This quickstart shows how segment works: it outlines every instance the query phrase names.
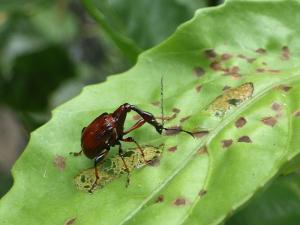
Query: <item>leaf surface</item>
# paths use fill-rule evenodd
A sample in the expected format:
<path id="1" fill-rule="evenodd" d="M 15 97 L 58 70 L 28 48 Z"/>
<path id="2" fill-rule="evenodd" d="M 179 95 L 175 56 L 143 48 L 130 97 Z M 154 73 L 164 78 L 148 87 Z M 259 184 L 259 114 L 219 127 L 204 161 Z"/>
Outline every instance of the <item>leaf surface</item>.
<path id="1" fill-rule="evenodd" d="M 298 1 L 268 1 L 264 2 L 242 1 L 230 1 L 221 7 L 199 10 L 193 19 L 183 25 L 164 43 L 142 54 L 137 63 L 132 69 L 120 75 L 111 77 L 103 84 L 88 86 L 79 96 L 56 109 L 50 122 L 32 133 L 29 145 L 14 167 L 13 171 L 15 183 L 12 189 L 0 202 L 0 224 L 61 224 L 71 221 L 80 224 L 189 224 L 200 224 L 207 225 L 220 223 L 248 200 L 278 173 L 280 168 L 299 154 L 300 108 L 300 87 L 299 64 L 300 45 L 299 16 L 300 5 Z M 183 129 L 195 132 L 195 140 L 183 133 L 171 136 L 159 136 L 149 124 L 129 134 L 142 145 L 164 145 L 160 163 L 153 167 L 148 166 L 133 171 L 129 187 L 125 189 L 126 175 L 90 195 L 76 190 L 72 179 L 83 170 L 92 166 L 92 162 L 86 158 L 70 157 L 68 152 L 80 150 L 80 130 L 101 113 L 114 111 L 119 105 L 129 102 L 160 117 L 160 78 L 164 76 L 164 106 L 166 116 L 175 118 L 165 122 L 167 127 L 180 125 Z M 134 113 L 129 113 L 127 119 L 126 128 L 135 122 Z M 125 149 L 133 146 L 124 144 Z"/>

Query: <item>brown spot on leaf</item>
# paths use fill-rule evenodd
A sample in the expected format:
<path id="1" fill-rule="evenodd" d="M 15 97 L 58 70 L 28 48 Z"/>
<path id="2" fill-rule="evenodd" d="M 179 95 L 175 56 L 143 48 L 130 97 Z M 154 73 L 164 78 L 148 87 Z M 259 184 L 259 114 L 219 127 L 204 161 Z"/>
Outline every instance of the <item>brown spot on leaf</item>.
<path id="1" fill-rule="evenodd" d="M 159 157 L 155 157 L 146 163 L 148 164 L 146 165 L 153 166 L 151 167 L 159 166 L 160 162 L 160 158 Z"/>
<path id="2" fill-rule="evenodd" d="M 217 55 L 215 51 L 213 50 L 215 49 L 208 49 L 204 51 L 205 56 L 210 59 L 212 59 L 216 57 Z"/>
<path id="3" fill-rule="evenodd" d="M 181 118 L 180 121 L 182 123 L 189 119 L 191 116 L 188 116 Z"/>
<path id="4" fill-rule="evenodd" d="M 285 47 L 282 47 L 281 59 L 284 60 L 289 60 L 290 56 L 290 52 L 288 47 L 287 46 L 283 46 Z"/>
<path id="5" fill-rule="evenodd" d="M 181 206 L 186 204 L 186 199 L 182 198 L 178 198 L 172 203 L 177 206 Z"/>
<path id="6" fill-rule="evenodd" d="M 205 74 L 205 70 L 201 67 L 195 67 L 193 70 L 195 75 L 198 77 L 200 77 L 204 75 Z"/>
<path id="7" fill-rule="evenodd" d="M 200 155 L 207 154 L 208 153 L 207 146 L 202 146 L 199 150 L 198 148 L 197 154 Z"/>
<path id="8" fill-rule="evenodd" d="M 198 194 L 201 198 L 202 197 L 207 194 L 207 191 L 203 189 L 201 190 L 200 191 Z"/>
<path id="9" fill-rule="evenodd" d="M 262 48 L 260 48 L 255 51 L 259 54 L 266 54 L 266 49 Z"/>
<path id="10" fill-rule="evenodd" d="M 266 71 L 273 73 L 280 73 L 281 71 L 282 70 L 274 69 L 269 69 Z"/>
<path id="11" fill-rule="evenodd" d="M 249 63 L 253 63 L 256 59 L 257 58 L 247 58 L 247 62 Z"/>
<path id="12" fill-rule="evenodd" d="M 195 88 L 197 93 L 199 93 L 201 91 L 202 87 L 202 85 L 197 85 L 196 88 Z"/>
<path id="13" fill-rule="evenodd" d="M 272 127 L 277 123 L 277 119 L 274 117 L 265 117 L 260 120 L 264 123 L 264 124 Z"/>
<path id="14" fill-rule="evenodd" d="M 238 128 L 240 128 L 244 126 L 247 122 L 247 121 L 244 117 L 240 117 L 235 123 L 235 126 Z"/>
<path id="15" fill-rule="evenodd" d="M 286 85 L 279 85 L 278 88 L 283 91 L 286 92 L 287 92 L 293 87 Z"/>
<path id="16" fill-rule="evenodd" d="M 209 133 L 209 131 L 207 130 L 203 130 L 201 131 L 197 131 L 193 132 L 194 137 L 199 138 L 201 138 Z"/>
<path id="17" fill-rule="evenodd" d="M 222 68 L 220 62 L 216 61 L 214 61 L 210 64 L 210 68 L 216 71 L 218 71 L 222 70 Z"/>
<path id="18" fill-rule="evenodd" d="M 268 64 L 266 62 L 262 62 L 262 65 L 266 66 Z"/>
<path id="19" fill-rule="evenodd" d="M 180 109 L 174 107 L 172 110 L 172 112 L 177 113 L 181 112 L 180 111 Z"/>
<path id="20" fill-rule="evenodd" d="M 155 106 L 160 106 L 160 101 L 156 101 L 154 102 L 150 103 Z"/>
<path id="21" fill-rule="evenodd" d="M 240 70 L 238 66 L 234 66 L 230 68 L 229 68 L 226 70 L 224 70 L 225 74 L 223 75 L 231 75 L 236 76 L 234 75 L 239 75 L 239 72 Z"/>
<path id="22" fill-rule="evenodd" d="M 181 127 L 179 126 L 174 126 L 172 127 L 166 128 L 165 133 L 165 135 L 170 136 L 175 135 L 181 132 Z"/>
<path id="23" fill-rule="evenodd" d="M 295 112 L 294 115 L 296 117 L 300 117 L 300 110 L 299 110 Z"/>
<path id="24" fill-rule="evenodd" d="M 65 157 L 59 155 L 55 155 L 53 162 L 54 166 L 60 170 L 63 171 L 65 168 Z"/>
<path id="25" fill-rule="evenodd" d="M 276 103 L 273 103 L 271 107 L 273 109 L 271 110 L 278 111 L 282 110 L 282 105 L 278 103 L 274 102 Z"/>
<path id="26" fill-rule="evenodd" d="M 232 87 L 225 85 L 222 90 L 224 91 L 230 89 Z"/>
<path id="27" fill-rule="evenodd" d="M 64 223 L 64 225 L 70 225 L 74 224 L 74 223 L 76 219 L 76 217 L 71 218 L 67 219 Z"/>
<path id="28" fill-rule="evenodd" d="M 169 150 L 167 151 L 171 152 L 175 152 L 177 150 L 177 146 L 173 146 L 167 149 Z"/>
<path id="29" fill-rule="evenodd" d="M 160 203 L 164 201 L 164 196 L 163 195 L 159 195 L 156 200 L 155 203 Z"/>
<path id="30" fill-rule="evenodd" d="M 227 148 L 232 145 L 233 141 L 232 139 L 227 139 L 220 141 L 222 142 L 222 146 L 223 148 Z"/>
<path id="31" fill-rule="evenodd" d="M 238 142 L 252 143 L 252 141 L 249 136 L 241 136 L 238 140 Z"/>
<path id="32" fill-rule="evenodd" d="M 265 69 L 263 68 L 258 68 L 257 67 L 256 72 L 262 73 L 265 72 Z"/>
<path id="33" fill-rule="evenodd" d="M 237 56 L 237 57 L 243 59 L 247 59 L 247 57 L 241 54 L 240 54 L 238 55 Z"/>
<path id="34" fill-rule="evenodd" d="M 221 55 L 221 59 L 222 61 L 226 61 L 230 59 L 231 57 L 232 59 L 232 55 L 227 53 L 225 53 Z"/>

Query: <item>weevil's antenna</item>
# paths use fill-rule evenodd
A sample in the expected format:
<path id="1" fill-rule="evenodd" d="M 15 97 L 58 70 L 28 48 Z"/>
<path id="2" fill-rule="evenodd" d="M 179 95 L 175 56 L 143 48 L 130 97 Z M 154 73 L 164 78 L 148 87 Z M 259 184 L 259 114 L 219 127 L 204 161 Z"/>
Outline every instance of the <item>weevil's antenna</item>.
<path id="1" fill-rule="evenodd" d="M 164 128 L 164 103 L 163 99 L 164 101 L 163 96 L 163 75 L 161 78 L 161 109 L 162 121 L 162 125 Z"/>

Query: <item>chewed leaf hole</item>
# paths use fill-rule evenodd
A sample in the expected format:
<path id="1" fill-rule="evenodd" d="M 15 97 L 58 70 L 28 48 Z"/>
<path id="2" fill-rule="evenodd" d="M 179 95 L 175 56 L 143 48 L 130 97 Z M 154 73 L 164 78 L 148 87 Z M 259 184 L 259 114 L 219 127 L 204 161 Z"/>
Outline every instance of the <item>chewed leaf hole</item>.
<path id="1" fill-rule="evenodd" d="M 162 151 L 163 145 L 158 147 L 150 146 L 143 146 L 143 150 L 145 161 L 141 153 L 138 149 L 129 149 L 124 155 L 124 159 L 127 166 L 130 172 L 136 169 L 138 169 L 147 165 L 154 166 L 159 165 L 160 158 Z M 122 160 L 118 154 L 113 157 L 105 160 L 103 164 L 98 166 L 97 168 L 99 172 L 99 179 L 97 183 L 97 188 L 102 188 L 114 180 L 118 178 L 123 174 L 127 174 L 126 169 Z M 96 179 L 95 172 L 94 168 L 90 168 L 80 172 L 74 179 L 74 183 L 77 190 L 88 192 L 91 188 Z"/>
<path id="2" fill-rule="evenodd" d="M 210 112 L 214 113 L 214 115 L 219 117 L 223 117 L 227 111 L 228 111 L 233 107 L 235 107 L 239 105 L 251 97 L 253 93 L 254 89 L 254 88 L 253 84 L 249 82 L 241 85 L 240 86 L 235 88 L 231 88 L 224 90 L 222 95 L 218 96 L 209 106 L 207 110 Z"/>

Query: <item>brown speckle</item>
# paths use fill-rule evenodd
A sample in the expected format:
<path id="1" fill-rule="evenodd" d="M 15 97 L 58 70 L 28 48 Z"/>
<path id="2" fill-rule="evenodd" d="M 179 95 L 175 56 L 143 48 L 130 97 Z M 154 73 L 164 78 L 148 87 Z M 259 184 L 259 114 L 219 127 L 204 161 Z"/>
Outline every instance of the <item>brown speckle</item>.
<path id="1" fill-rule="evenodd" d="M 238 128 L 240 128 L 244 126 L 247 122 L 247 121 L 244 117 L 240 117 L 235 123 L 235 126 Z"/>
<path id="2" fill-rule="evenodd" d="M 159 166 L 160 162 L 160 158 L 159 157 L 155 157 L 149 161 L 147 161 L 147 165 L 152 166 L 152 167 Z"/>
<path id="3" fill-rule="evenodd" d="M 247 62 L 249 63 L 253 63 L 256 59 L 257 58 L 247 58 Z"/>
<path id="4" fill-rule="evenodd" d="M 272 110 L 276 111 L 280 111 L 282 109 L 282 105 L 278 103 L 274 102 L 276 103 L 273 103 L 271 107 L 272 109 Z"/>
<path id="5" fill-rule="evenodd" d="M 295 112 L 294 115 L 296 117 L 300 117 L 300 110 L 299 110 Z"/>
<path id="6" fill-rule="evenodd" d="M 67 219 L 64 223 L 64 225 L 70 225 L 74 224 L 74 223 L 76 219 L 76 217 L 71 218 Z"/>
<path id="7" fill-rule="evenodd" d="M 225 53 L 221 55 L 221 59 L 222 61 L 226 61 L 230 59 L 231 57 L 232 59 L 232 55 L 227 53 Z"/>
<path id="8" fill-rule="evenodd" d="M 285 47 L 282 47 L 281 59 L 284 60 L 289 60 L 290 56 L 290 52 L 288 47 L 287 46 L 283 46 Z"/>
<path id="9" fill-rule="evenodd" d="M 60 170 L 63 171 L 65 168 L 65 157 L 59 155 L 55 155 L 53 162 L 54 166 Z"/>
<path id="10" fill-rule="evenodd" d="M 261 73 L 266 71 L 265 70 L 264 68 L 257 68 L 256 71 L 257 72 Z"/>
<path id="11" fill-rule="evenodd" d="M 210 68 L 216 71 L 222 70 L 221 64 L 217 61 L 214 61 L 210 64 Z"/>
<path id="12" fill-rule="evenodd" d="M 272 127 L 277 123 L 277 119 L 274 117 L 265 117 L 260 120 L 264 123 L 264 124 Z"/>
<path id="13" fill-rule="evenodd" d="M 220 141 L 222 142 L 222 146 L 223 148 L 227 148 L 232 145 L 233 142 L 232 139 L 228 139 Z"/>
<path id="14" fill-rule="evenodd" d="M 208 49 L 204 51 L 205 56 L 210 59 L 212 59 L 216 57 L 217 55 L 215 51 L 213 50 L 215 49 Z"/>
<path id="15" fill-rule="evenodd" d="M 181 206 L 186 204 L 186 199 L 182 198 L 178 198 L 172 203 L 177 206 Z"/>
<path id="16" fill-rule="evenodd" d="M 268 64 L 266 62 L 262 62 L 262 65 L 266 66 Z"/>
<path id="17" fill-rule="evenodd" d="M 198 148 L 197 154 L 200 155 L 207 154 L 208 152 L 207 147 L 206 146 L 202 146 L 199 150 Z"/>
<path id="18" fill-rule="evenodd" d="M 156 101 L 154 102 L 150 103 L 155 106 L 160 106 L 160 101 Z"/>
<path id="19" fill-rule="evenodd" d="M 202 87 L 202 85 L 197 85 L 196 88 L 195 88 L 197 93 L 199 93 L 201 91 Z"/>
<path id="20" fill-rule="evenodd" d="M 275 73 L 280 73 L 281 71 L 282 70 L 274 69 L 268 69 L 268 72 Z"/>
<path id="21" fill-rule="evenodd" d="M 225 85 L 222 90 L 224 91 L 230 89 L 232 87 Z"/>
<path id="22" fill-rule="evenodd" d="M 255 51 L 259 54 L 266 54 L 266 49 L 260 48 Z"/>
<path id="23" fill-rule="evenodd" d="M 209 131 L 205 130 L 201 130 L 203 131 L 197 131 L 193 132 L 194 137 L 199 138 L 201 138 L 209 133 Z"/>
<path id="24" fill-rule="evenodd" d="M 247 59 L 247 57 L 241 54 L 240 54 L 236 57 L 243 59 Z"/>
<path id="25" fill-rule="evenodd" d="M 195 75 L 198 77 L 200 77 L 204 75 L 205 74 L 205 70 L 201 67 L 195 67 L 193 70 Z"/>
<path id="26" fill-rule="evenodd" d="M 251 143 L 252 141 L 249 136 L 242 136 L 238 139 L 238 143 L 239 142 Z"/>
<path id="27" fill-rule="evenodd" d="M 175 135 L 181 132 L 181 127 L 179 126 L 174 126 L 172 127 L 166 128 L 165 133 L 165 135 L 170 136 Z"/>
<path id="28" fill-rule="evenodd" d="M 201 190 L 200 191 L 198 194 L 201 198 L 202 197 L 207 194 L 207 191 L 203 189 Z"/>
<path id="29" fill-rule="evenodd" d="M 159 195 L 156 200 L 155 203 L 160 203 L 164 201 L 164 196 L 163 195 Z"/>
<path id="30" fill-rule="evenodd" d="M 167 151 L 171 152 L 175 152 L 177 150 L 177 146 L 173 146 L 167 149 L 169 150 Z"/>
<path id="31" fill-rule="evenodd" d="M 172 110 L 172 112 L 177 113 L 181 112 L 180 111 L 180 109 L 174 107 Z"/>
<path id="32" fill-rule="evenodd" d="M 286 92 L 287 92 L 293 87 L 286 85 L 279 85 L 278 88 L 283 91 Z"/>
<path id="33" fill-rule="evenodd" d="M 188 116 L 181 118 L 180 121 L 182 123 L 189 119 L 191 116 Z"/>

